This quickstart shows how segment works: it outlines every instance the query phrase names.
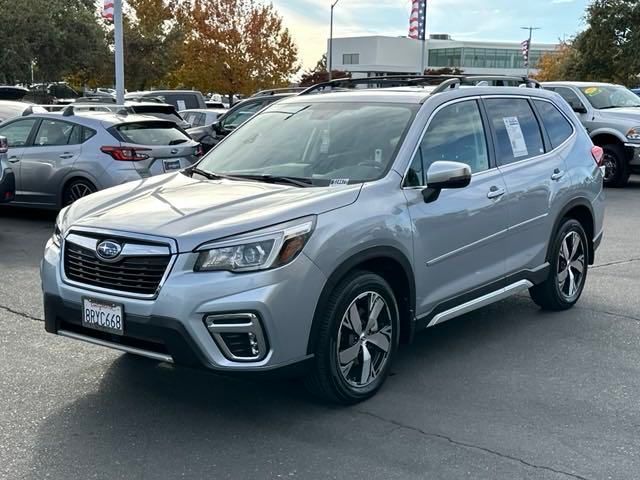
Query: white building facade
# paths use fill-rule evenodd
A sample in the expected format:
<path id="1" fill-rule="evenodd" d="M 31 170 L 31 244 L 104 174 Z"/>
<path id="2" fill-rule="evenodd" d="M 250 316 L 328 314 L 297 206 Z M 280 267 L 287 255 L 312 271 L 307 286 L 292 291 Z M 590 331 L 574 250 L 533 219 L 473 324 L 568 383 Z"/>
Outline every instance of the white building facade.
<path id="1" fill-rule="evenodd" d="M 368 36 L 364 37 L 334 38 L 332 69 L 351 72 L 353 77 L 398 74 L 415 74 L 420 72 L 422 47 L 422 42 L 404 37 Z M 527 71 L 522 54 L 520 42 L 457 41 L 446 35 L 433 35 L 426 41 L 425 64 L 430 69 L 437 69 L 447 67 L 460 69 L 466 74 L 488 74 L 525 75 Z M 530 52 L 530 74 L 535 74 L 538 61 L 544 53 L 554 51 L 556 44 L 541 44 L 534 41 Z"/>

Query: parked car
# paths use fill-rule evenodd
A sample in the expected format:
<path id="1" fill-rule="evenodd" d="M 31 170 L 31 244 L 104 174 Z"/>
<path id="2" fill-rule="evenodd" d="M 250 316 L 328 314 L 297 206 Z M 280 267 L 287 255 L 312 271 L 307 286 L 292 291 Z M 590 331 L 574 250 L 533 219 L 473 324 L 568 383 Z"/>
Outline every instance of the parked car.
<path id="1" fill-rule="evenodd" d="M 0 136 L 0 204 L 12 201 L 15 197 L 15 176 L 11 168 L 10 168 L 7 155 L 8 149 L 7 138 Z"/>
<path id="2" fill-rule="evenodd" d="M 639 96 L 640 96 L 640 88 L 632 88 L 634 89 L 630 89 L 633 93 Z"/>
<path id="3" fill-rule="evenodd" d="M 125 101 L 125 105 L 116 105 L 115 99 L 104 101 L 104 97 L 90 97 L 92 98 L 80 99 L 73 105 L 74 112 L 85 111 L 98 111 L 118 113 L 128 113 L 140 114 L 164 120 L 169 120 L 184 129 L 190 128 L 191 124 L 182 118 L 173 105 L 161 103 L 147 102 Z"/>
<path id="4" fill-rule="evenodd" d="M 225 114 L 227 110 L 225 109 L 208 109 L 198 109 L 184 110 L 179 112 L 180 116 L 193 127 L 202 127 L 213 124 L 220 116 Z"/>
<path id="5" fill-rule="evenodd" d="M 202 144 L 204 152 L 208 152 L 214 146 L 241 124 L 250 118 L 268 105 L 284 98 L 295 95 L 291 92 L 249 98 L 238 103 L 222 114 L 218 118 L 215 122 L 206 127 L 191 128 L 187 131 L 191 137 Z"/>
<path id="6" fill-rule="evenodd" d="M 31 113 L 46 113 L 45 109 L 39 106 L 30 103 L 18 101 L 0 100 L 0 124 L 9 119 Z"/>
<path id="7" fill-rule="evenodd" d="M 605 176 L 604 181 L 606 186 L 621 187 L 626 185 L 632 172 L 640 173 L 640 99 L 625 87 L 613 84 L 586 82 L 544 82 L 544 88 L 555 92 L 564 98 L 578 116 L 595 144 L 604 149 Z"/>
<path id="8" fill-rule="evenodd" d="M 8 139 L 9 148 L 8 158 L 16 177 L 16 196 L 14 204 L 43 208 L 60 208 L 96 191 L 113 186 L 190 166 L 197 158 L 201 148 L 184 131 L 171 122 L 140 115 L 117 115 L 112 113 L 94 112 L 75 113 L 72 108 L 66 108 L 65 113 L 35 114 L 16 118 L 0 125 L 0 134 Z"/>
<path id="9" fill-rule="evenodd" d="M 55 82 L 53 83 L 43 83 L 31 85 L 30 89 L 23 99 L 38 104 L 67 105 L 74 102 L 78 98 L 82 96 L 72 88 L 65 82 Z"/>
<path id="10" fill-rule="evenodd" d="M 205 99 L 200 91 L 186 90 L 151 90 L 153 91 L 132 92 L 125 95 L 125 100 L 146 101 L 150 98 L 155 99 L 159 99 L 161 102 L 171 104 L 179 111 L 189 109 L 206 109 Z"/>
<path id="11" fill-rule="evenodd" d="M 17 86 L 12 86 L 0 85 L 0 100 L 5 100 L 18 101 L 23 99 L 29 91 L 29 90 L 23 87 Z"/>
<path id="12" fill-rule="evenodd" d="M 499 87 L 457 88 L 449 81 L 429 95 L 420 89 L 355 91 L 291 97 L 268 107 L 230 135 L 191 169 L 102 191 L 61 211 L 41 265 L 46 330 L 63 336 L 179 364 L 204 367 L 221 373 L 256 374 L 282 369 L 300 369 L 310 390 L 334 402 L 353 403 L 374 395 L 387 376 L 399 342 L 411 340 L 413 333 L 527 289 L 536 303 L 547 310 L 567 310 L 578 301 L 603 232 L 602 149 L 594 146 L 570 108 L 556 95 L 543 89 Z"/>

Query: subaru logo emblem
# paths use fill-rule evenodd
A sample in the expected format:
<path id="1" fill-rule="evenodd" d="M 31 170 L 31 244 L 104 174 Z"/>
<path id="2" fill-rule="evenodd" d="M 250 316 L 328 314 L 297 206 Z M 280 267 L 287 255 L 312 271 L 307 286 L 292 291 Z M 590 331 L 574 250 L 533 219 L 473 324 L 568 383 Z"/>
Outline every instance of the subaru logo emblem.
<path id="1" fill-rule="evenodd" d="M 96 250 L 98 256 L 106 260 L 112 260 L 118 257 L 122 250 L 122 246 L 114 241 L 110 240 L 104 240 L 97 245 Z"/>

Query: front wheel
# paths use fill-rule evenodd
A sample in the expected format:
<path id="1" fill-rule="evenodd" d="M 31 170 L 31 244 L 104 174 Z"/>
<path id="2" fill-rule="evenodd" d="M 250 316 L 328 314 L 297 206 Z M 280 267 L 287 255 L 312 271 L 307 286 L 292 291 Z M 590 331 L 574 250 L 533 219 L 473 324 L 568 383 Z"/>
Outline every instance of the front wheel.
<path id="1" fill-rule="evenodd" d="M 630 174 L 629 166 L 623 145 L 613 144 L 603 145 L 604 155 L 603 160 L 605 168 L 604 185 L 608 187 L 624 187 L 628 182 Z"/>
<path id="2" fill-rule="evenodd" d="M 97 190 L 93 184 L 87 180 L 83 179 L 75 179 L 65 186 L 62 196 L 62 203 L 64 207 L 73 204 L 76 200 L 96 192 Z"/>
<path id="3" fill-rule="evenodd" d="M 579 300 L 584 287 L 588 270 L 589 254 L 586 232 L 580 223 L 574 219 L 565 219 L 553 241 L 551 257 L 549 262 L 551 266 L 549 275 L 544 282 L 531 288 L 530 294 L 534 302 L 542 308 L 548 310 L 556 311 L 569 309 Z"/>
<path id="4" fill-rule="evenodd" d="M 338 285 L 332 293 L 320 317 L 321 324 L 315 347 L 314 363 L 310 376 L 306 378 L 305 383 L 311 392 L 334 403 L 351 404 L 364 400 L 374 395 L 384 382 L 388 374 L 392 359 L 397 348 L 399 336 L 399 316 L 397 304 L 392 289 L 386 281 L 378 275 L 370 272 L 358 271 L 350 275 Z"/>

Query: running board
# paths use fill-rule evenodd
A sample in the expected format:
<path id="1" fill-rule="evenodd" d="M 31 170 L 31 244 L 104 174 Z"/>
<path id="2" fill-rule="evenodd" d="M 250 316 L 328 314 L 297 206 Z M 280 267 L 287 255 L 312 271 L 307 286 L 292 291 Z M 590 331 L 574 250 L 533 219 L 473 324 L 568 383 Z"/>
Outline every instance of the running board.
<path id="1" fill-rule="evenodd" d="M 440 313 L 434 316 L 427 326 L 427 328 L 439 324 L 495 302 L 509 297 L 521 291 L 526 290 L 532 287 L 533 283 L 527 280 L 520 280 L 520 281 L 462 304 Z"/>
<path id="2" fill-rule="evenodd" d="M 58 330 L 57 334 L 66 337 L 100 346 L 106 347 L 141 356 L 169 363 L 174 363 L 173 358 L 169 355 L 154 352 L 137 348 L 106 341 L 64 330 Z"/>

